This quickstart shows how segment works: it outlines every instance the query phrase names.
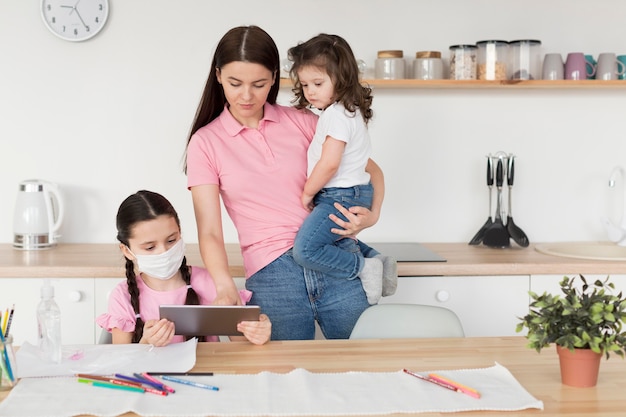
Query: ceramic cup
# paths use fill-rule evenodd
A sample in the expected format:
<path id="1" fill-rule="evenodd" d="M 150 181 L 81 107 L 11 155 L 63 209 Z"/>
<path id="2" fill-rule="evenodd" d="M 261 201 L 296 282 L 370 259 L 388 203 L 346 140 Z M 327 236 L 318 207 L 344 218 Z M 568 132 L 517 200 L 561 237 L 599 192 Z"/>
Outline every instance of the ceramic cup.
<path id="1" fill-rule="evenodd" d="M 626 72 L 626 66 L 622 62 L 618 60 L 615 53 L 601 53 L 598 57 L 598 61 L 596 73 L 596 79 L 601 80 L 616 80 Z"/>
<path id="2" fill-rule="evenodd" d="M 595 68 L 597 67 L 597 63 L 593 56 L 591 55 L 586 55 L 588 54 L 584 55 L 587 62 L 588 62 Z M 587 74 L 587 79 L 595 79 L 595 74 L 589 74 L 589 71 Z"/>
<path id="3" fill-rule="evenodd" d="M 617 60 L 626 66 L 626 55 L 618 55 L 617 58 Z M 619 79 L 626 79 L 626 73 L 622 73 L 624 74 L 619 75 Z"/>
<path id="4" fill-rule="evenodd" d="M 560 53 L 547 53 L 544 57 L 543 63 L 542 74 L 542 79 L 547 80 L 560 80 L 564 79 L 564 63 L 562 57 Z"/>
<path id="5" fill-rule="evenodd" d="M 583 53 L 575 52 L 573 53 L 568 53 L 567 58 L 565 64 L 565 79 L 570 80 L 583 80 L 587 79 L 587 76 L 592 76 L 596 74 L 596 68 L 590 63 L 586 60 Z"/>

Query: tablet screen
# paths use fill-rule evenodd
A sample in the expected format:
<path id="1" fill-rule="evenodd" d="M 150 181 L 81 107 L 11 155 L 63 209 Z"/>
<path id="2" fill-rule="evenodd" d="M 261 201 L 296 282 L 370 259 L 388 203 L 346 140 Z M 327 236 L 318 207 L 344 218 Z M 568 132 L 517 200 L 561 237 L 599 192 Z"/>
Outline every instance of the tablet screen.
<path id="1" fill-rule="evenodd" d="M 159 308 L 161 318 L 165 318 L 175 323 L 175 334 L 187 336 L 220 336 L 243 335 L 236 328 L 237 324 L 242 321 L 259 321 L 260 307 L 255 305 L 239 306 L 188 305 L 161 305 Z"/>

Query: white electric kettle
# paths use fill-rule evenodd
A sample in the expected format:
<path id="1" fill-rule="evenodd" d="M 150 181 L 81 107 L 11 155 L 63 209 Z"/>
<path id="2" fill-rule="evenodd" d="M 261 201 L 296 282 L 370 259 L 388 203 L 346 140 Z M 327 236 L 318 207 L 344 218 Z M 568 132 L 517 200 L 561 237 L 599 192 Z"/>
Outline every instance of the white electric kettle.
<path id="1" fill-rule="evenodd" d="M 57 185 L 43 180 L 27 180 L 19 183 L 14 215 L 14 238 L 13 247 L 21 249 L 44 249 L 56 245 L 60 226 L 63 219 L 64 209 L 64 204 Z"/>
<path id="2" fill-rule="evenodd" d="M 614 223 L 608 216 L 603 216 L 601 220 L 607 232 L 609 240 L 616 243 L 620 246 L 626 246 L 626 172 L 623 167 L 617 166 L 613 170 L 609 178 L 608 186 L 614 190 L 621 198 L 621 219 L 618 224 Z M 621 182 L 622 189 L 617 189 L 616 184 L 619 178 Z"/>

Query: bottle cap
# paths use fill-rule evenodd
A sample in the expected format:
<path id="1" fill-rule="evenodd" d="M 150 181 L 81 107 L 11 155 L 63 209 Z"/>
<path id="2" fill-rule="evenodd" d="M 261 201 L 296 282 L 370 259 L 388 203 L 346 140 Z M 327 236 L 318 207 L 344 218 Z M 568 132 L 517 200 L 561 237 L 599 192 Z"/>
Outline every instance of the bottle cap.
<path id="1" fill-rule="evenodd" d="M 44 282 L 44 284 L 41 288 L 41 297 L 44 298 L 50 298 L 54 297 L 54 288 L 50 283 L 50 282 L 47 278 Z"/>

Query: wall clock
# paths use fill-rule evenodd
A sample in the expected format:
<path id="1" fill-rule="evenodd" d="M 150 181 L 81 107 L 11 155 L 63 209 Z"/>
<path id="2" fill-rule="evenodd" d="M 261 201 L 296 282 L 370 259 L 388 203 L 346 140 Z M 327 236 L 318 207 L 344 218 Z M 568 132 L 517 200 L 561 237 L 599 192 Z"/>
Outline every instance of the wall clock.
<path id="1" fill-rule="evenodd" d="M 98 34 L 104 26 L 107 20 L 109 11 L 109 0 L 41 0 L 41 14 L 46 27 L 55 35 L 65 40 L 72 41 L 83 41 L 91 38 Z"/>

